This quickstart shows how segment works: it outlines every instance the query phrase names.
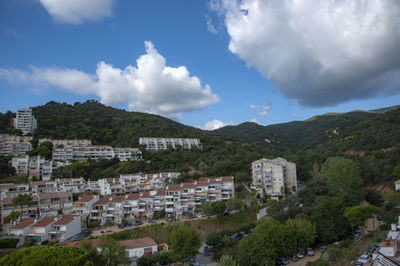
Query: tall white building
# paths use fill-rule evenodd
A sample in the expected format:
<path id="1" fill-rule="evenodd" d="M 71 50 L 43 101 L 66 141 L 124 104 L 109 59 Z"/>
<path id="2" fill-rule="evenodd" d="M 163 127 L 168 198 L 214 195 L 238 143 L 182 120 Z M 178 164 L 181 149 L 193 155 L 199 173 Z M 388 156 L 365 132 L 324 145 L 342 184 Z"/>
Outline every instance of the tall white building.
<path id="1" fill-rule="evenodd" d="M 21 136 L 5 134 L 0 134 L 0 154 L 5 155 L 11 154 L 12 155 L 25 155 L 27 151 L 28 153 L 32 148 L 30 141 L 32 140 L 32 136 Z"/>
<path id="2" fill-rule="evenodd" d="M 289 162 L 283 158 L 277 158 L 272 160 L 263 158 L 252 163 L 252 177 L 253 181 L 251 187 L 259 192 L 261 196 L 267 195 L 273 199 L 278 199 L 284 198 L 287 193 L 295 193 L 297 189 L 296 164 Z"/>
<path id="3" fill-rule="evenodd" d="M 194 147 L 201 148 L 201 143 L 199 139 L 195 138 L 152 138 L 142 137 L 144 138 L 139 138 L 139 144 L 142 145 L 146 145 L 146 149 L 149 150 L 165 150 L 169 148 L 169 147 L 175 149 L 178 147 L 181 147 L 185 149 L 190 149 Z"/>
<path id="4" fill-rule="evenodd" d="M 37 127 L 37 121 L 33 115 L 32 114 L 32 109 L 28 108 L 24 109 L 21 109 L 17 110 L 16 117 L 14 120 L 14 126 L 16 129 L 20 129 L 23 133 L 23 135 L 32 134 L 33 134 L 35 130 Z"/>

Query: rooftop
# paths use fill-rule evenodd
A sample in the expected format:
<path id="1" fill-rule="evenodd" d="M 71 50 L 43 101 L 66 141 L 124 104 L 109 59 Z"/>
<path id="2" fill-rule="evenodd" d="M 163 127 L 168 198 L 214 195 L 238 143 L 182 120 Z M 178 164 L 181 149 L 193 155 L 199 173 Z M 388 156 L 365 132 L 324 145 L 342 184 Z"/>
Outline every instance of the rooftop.
<path id="1" fill-rule="evenodd" d="M 120 241 L 120 244 L 126 248 L 127 249 L 132 249 L 151 246 L 157 245 L 157 244 L 153 239 L 149 237 L 145 237 L 145 238 L 132 239 L 130 240 Z"/>

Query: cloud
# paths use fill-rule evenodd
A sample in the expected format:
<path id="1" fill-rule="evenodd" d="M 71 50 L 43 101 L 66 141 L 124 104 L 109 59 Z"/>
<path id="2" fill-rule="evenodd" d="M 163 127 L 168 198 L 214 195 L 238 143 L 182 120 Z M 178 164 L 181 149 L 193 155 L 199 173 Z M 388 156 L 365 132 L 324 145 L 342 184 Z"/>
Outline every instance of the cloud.
<path id="1" fill-rule="evenodd" d="M 216 28 L 214 26 L 212 20 L 212 18 L 207 15 L 204 17 L 206 18 L 207 28 L 208 31 L 214 34 L 217 34 L 218 32 Z"/>
<path id="2" fill-rule="evenodd" d="M 9 27 L 0 26 L 0 31 L 1 31 L 11 36 L 16 38 L 21 39 L 24 37 L 23 34 L 19 33 L 14 29 Z"/>
<path id="3" fill-rule="evenodd" d="M 271 104 L 269 101 L 267 104 L 263 105 L 258 105 L 250 104 L 250 106 L 249 106 L 251 110 L 255 110 L 258 109 L 262 111 L 258 113 L 263 116 L 266 116 L 270 113 L 266 112 L 271 109 Z"/>
<path id="4" fill-rule="evenodd" d="M 248 121 L 254 123 L 255 123 L 259 125 L 263 125 L 255 118 L 253 118 Z"/>
<path id="5" fill-rule="evenodd" d="M 202 127 L 200 127 L 201 129 L 206 130 L 215 130 L 222 127 L 230 125 L 234 125 L 234 123 L 233 122 L 229 122 L 225 123 L 217 119 L 215 119 L 213 120 L 208 122 Z"/>
<path id="6" fill-rule="evenodd" d="M 351 100 L 398 94 L 400 89 L 400 1 L 396 0 L 329 0 L 274 0 L 270 1 L 256 0 L 213 0 L 209 3 L 219 14 L 223 13 L 223 19 L 230 37 L 229 50 L 246 62 L 247 66 L 254 67 L 286 96 L 296 100 L 300 105 L 313 107 L 330 106 Z"/>
<path id="7" fill-rule="evenodd" d="M 300 117 L 299 116 L 299 114 L 297 113 L 293 113 L 293 117 L 296 118 Z"/>
<path id="8" fill-rule="evenodd" d="M 39 0 L 42 5 L 55 20 L 59 22 L 75 24 L 80 24 L 87 20 L 98 21 L 106 17 L 112 16 L 112 6 L 116 0 Z"/>
<path id="9" fill-rule="evenodd" d="M 137 67 L 129 65 L 124 70 L 103 62 L 98 63 L 95 76 L 75 69 L 58 69 L 31 67 L 30 71 L 24 71 L 17 69 L 10 69 L 0 68 L 0 78 L 13 82 L 23 83 L 43 87 L 51 86 L 56 87 L 79 94 L 88 95 L 94 94 L 100 97 L 101 102 L 108 105 L 126 103 L 130 110 L 159 114 L 173 118 L 180 118 L 183 112 L 188 112 L 202 109 L 207 106 L 219 102 L 219 97 L 213 94 L 209 85 L 202 86 L 199 78 L 191 75 L 184 65 L 176 68 L 167 66 L 165 58 L 156 50 L 151 42 L 145 42 L 146 53 L 137 59 Z"/>

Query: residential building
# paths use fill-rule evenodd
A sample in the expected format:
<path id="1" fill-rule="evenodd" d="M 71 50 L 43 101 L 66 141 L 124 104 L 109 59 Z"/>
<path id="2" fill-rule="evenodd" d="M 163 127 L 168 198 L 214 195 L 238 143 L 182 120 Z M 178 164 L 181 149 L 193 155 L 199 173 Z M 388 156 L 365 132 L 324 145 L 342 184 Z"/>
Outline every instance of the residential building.
<path id="1" fill-rule="evenodd" d="M 21 219 L 30 218 L 34 218 L 39 216 L 38 209 L 38 203 L 39 199 L 37 195 L 33 195 L 31 196 L 32 200 L 31 202 L 22 206 L 14 206 L 12 202 L 13 198 L 4 198 L 0 201 L 1 211 L 1 224 L 3 224 L 4 217 L 8 216 L 12 211 L 16 211 L 20 213 L 20 217 Z"/>
<path id="2" fill-rule="evenodd" d="M 73 207 L 72 194 L 71 192 L 56 192 L 52 193 L 46 193 L 38 194 L 39 201 L 38 204 L 39 211 L 41 216 L 57 215 L 61 213 L 67 214 L 71 212 Z"/>
<path id="3" fill-rule="evenodd" d="M 78 214 L 85 215 L 89 215 L 92 208 L 95 202 L 96 202 L 99 200 L 99 196 L 95 195 L 85 195 L 81 197 L 78 200 L 74 202 L 72 212 Z"/>
<path id="4" fill-rule="evenodd" d="M 91 144 L 91 140 L 87 139 L 56 139 L 42 138 L 40 139 L 39 140 L 39 145 L 40 145 L 45 142 L 50 142 L 52 143 L 54 148 L 60 147 L 71 146 L 90 146 Z"/>
<path id="5" fill-rule="evenodd" d="M 75 193 L 82 193 L 85 191 L 86 187 L 86 183 L 83 177 L 78 177 L 80 178 L 68 178 L 56 179 L 58 190 L 59 191 Z"/>
<path id="6" fill-rule="evenodd" d="M 8 229 L 7 232 L 9 236 L 14 236 L 23 237 L 27 235 L 30 228 L 35 224 L 36 220 L 35 218 L 24 218 L 26 219 L 22 219 L 20 222 L 13 226 Z"/>
<path id="7" fill-rule="evenodd" d="M 122 161 L 135 160 L 141 160 L 142 158 L 141 151 L 136 148 L 112 148 L 111 146 L 93 145 L 86 145 L 84 146 L 69 146 L 57 147 L 53 149 L 53 160 L 69 162 L 73 161 L 77 161 L 81 162 L 86 161 L 89 159 L 93 160 L 106 159 L 118 158 Z"/>
<path id="8" fill-rule="evenodd" d="M 32 113 L 32 109 L 28 108 L 24 109 L 21 109 L 17 110 L 15 119 L 14 120 L 14 126 L 16 129 L 20 129 L 23 133 L 23 135 L 32 134 L 33 134 L 35 130 L 37 127 L 37 122 L 35 118 Z"/>
<path id="9" fill-rule="evenodd" d="M 30 136 L 21 136 L 5 134 L 0 134 L 0 154 L 3 155 L 8 155 L 8 154 L 16 156 L 21 155 L 25 155 L 28 151 L 32 150 L 32 146 L 30 142 L 33 138 Z"/>
<path id="10" fill-rule="evenodd" d="M 103 197 L 93 204 L 93 206 L 90 212 L 89 221 L 98 221 L 100 225 L 104 225 L 107 221 L 107 220 L 111 220 L 112 222 L 112 215 L 107 215 L 107 210 L 110 205 L 110 197 Z"/>
<path id="11" fill-rule="evenodd" d="M 19 184 L 7 183 L 5 184 L 0 184 L 0 199 L 7 198 L 12 198 L 16 197 L 20 194 L 30 194 L 30 188 L 29 184 Z"/>
<path id="12" fill-rule="evenodd" d="M 283 158 L 277 158 L 273 160 L 263 158 L 252 163 L 252 178 L 253 180 L 251 188 L 256 189 L 261 196 L 267 195 L 270 198 L 278 200 L 283 198 L 289 193 L 296 193 L 297 189 L 296 164 L 289 162 Z"/>
<path id="13" fill-rule="evenodd" d="M 49 193 L 58 192 L 57 183 L 54 179 L 53 181 L 35 181 L 30 183 L 30 189 L 32 193 L 36 194 L 45 193 Z"/>
<path id="14" fill-rule="evenodd" d="M 12 158 L 11 162 L 11 166 L 15 168 L 18 175 L 22 175 L 27 176 L 30 178 L 35 177 L 42 180 L 47 181 L 51 180 L 54 169 L 58 168 L 67 164 L 67 163 L 52 161 L 45 160 L 45 158 L 38 156 L 29 157 L 28 154 L 24 156 L 17 156 Z"/>
<path id="15" fill-rule="evenodd" d="M 167 150 L 165 149 L 171 148 L 175 149 L 179 147 L 186 149 L 197 148 L 201 148 L 201 143 L 199 139 L 195 138 L 157 138 L 141 137 L 143 138 L 139 138 L 139 145 L 146 145 L 146 149 L 155 151 L 160 150 Z"/>
<path id="16" fill-rule="evenodd" d="M 62 215 L 61 218 L 51 225 L 51 230 L 50 228 L 49 235 L 51 240 L 58 240 L 59 242 L 63 242 L 67 240 L 77 234 L 81 233 L 82 231 L 82 219 L 80 215 L 75 215 L 70 214 L 66 215 Z"/>
<path id="17" fill-rule="evenodd" d="M 120 245 L 124 247 L 126 255 L 128 259 L 134 259 L 139 258 L 145 254 L 154 254 L 158 252 L 157 244 L 153 239 L 149 237 L 144 237 L 146 238 L 141 238 L 122 241 L 120 241 Z"/>
<path id="18" fill-rule="evenodd" d="M 40 242 L 44 241 L 49 240 L 50 236 L 49 233 L 52 228 L 52 225 L 58 221 L 59 217 L 57 216 L 46 216 L 41 219 L 35 219 L 35 224 L 32 225 L 29 229 L 25 236 L 29 237 L 40 243 Z"/>
<path id="19" fill-rule="evenodd" d="M 400 180 L 396 180 L 398 181 L 395 181 L 395 189 L 396 191 L 400 191 Z"/>

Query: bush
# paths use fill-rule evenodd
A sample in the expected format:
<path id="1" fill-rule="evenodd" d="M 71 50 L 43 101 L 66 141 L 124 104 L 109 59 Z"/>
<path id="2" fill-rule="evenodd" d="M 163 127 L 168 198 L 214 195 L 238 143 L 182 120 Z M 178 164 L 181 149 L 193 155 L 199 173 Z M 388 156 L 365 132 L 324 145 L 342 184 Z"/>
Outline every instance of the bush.
<path id="1" fill-rule="evenodd" d="M 99 222 L 97 221 L 91 221 L 93 222 L 89 222 L 87 227 L 90 228 L 95 228 L 99 227 Z"/>
<path id="2" fill-rule="evenodd" d="M 0 247 L 1 249 L 8 248 L 16 248 L 16 246 L 19 240 L 17 239 L 0 239 Z"/>

